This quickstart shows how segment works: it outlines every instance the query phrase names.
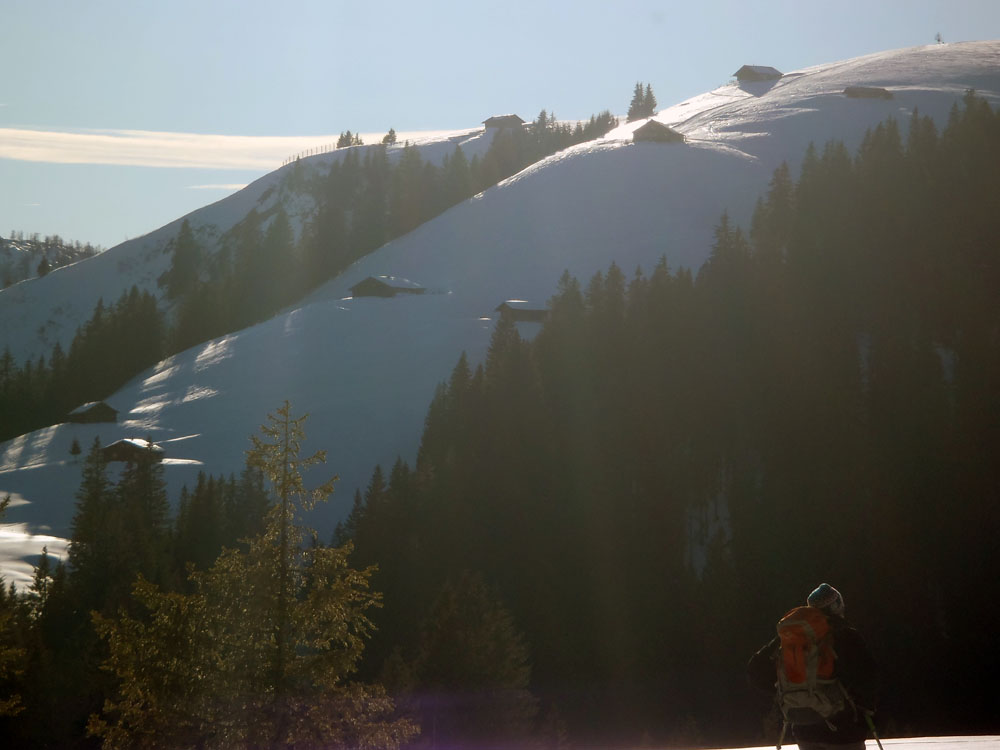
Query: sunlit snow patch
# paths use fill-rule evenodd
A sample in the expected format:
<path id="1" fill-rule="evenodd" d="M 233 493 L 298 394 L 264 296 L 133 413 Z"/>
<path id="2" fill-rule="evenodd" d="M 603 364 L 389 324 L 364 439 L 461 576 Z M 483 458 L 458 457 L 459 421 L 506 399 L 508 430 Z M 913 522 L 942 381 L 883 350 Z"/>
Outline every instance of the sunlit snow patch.
<path id="1" fill-rule="evenodd" d="M 235 339 L 235 336 L 228 336 L 209 343 L 205 346 L 195 359 L 195 372 L 201 371 L 226 359 L 232 355 L 232 344 Z"/>
<path id="2" fill-rule="evenodd" d="M 34 569 L 44 548 L 54 563 L 66 560 L 69 541 L 60 537 L 30 533 L 26 524 L 1 524 L 0 529 L 0 564 L 5 584 L 14 583 L 23 591 L 30 583 L 34 575 Z"/>
<path id="3" fill-rule="evenodd" d="M 155 373 L 143 381 L 141 389 L 144 392 L 162 386 L 172 376 L 179 371 L 179 367 L 172 365 L 173 357 L 158 364 Z"/>
<path id="4" fill-rule="evenodd" d="M 8 507 L 11 508 L 29 504 L 29 501 L 19 494 L 10 492 L 4 492 L 0 489 L 0 498 L 9 498 L 9 503 Z"/>
<path id="5" fill-rule="evenodd" d="M 181 400 L 182 403 L 187 403 L 217 396 L 219 392 L 215 389 L 208 387 L 192 385 L 188 387 L 184 396 Z"/>
<path id="6" fill-rule="evenodd" d="M 45 465 L 48 461 L 46 451 L 58 430 L 58 426 L 53 426 L 17 437 L 7 443 L 6 449 L 0 457 L 0 471 L 8 471 Z"/>

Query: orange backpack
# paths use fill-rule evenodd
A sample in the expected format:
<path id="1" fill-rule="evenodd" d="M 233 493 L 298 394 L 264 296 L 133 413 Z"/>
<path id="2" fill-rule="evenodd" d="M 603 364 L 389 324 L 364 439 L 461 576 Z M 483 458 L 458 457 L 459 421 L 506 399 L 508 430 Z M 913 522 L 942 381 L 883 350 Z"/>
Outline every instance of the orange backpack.
<path id="1" fill-rule="evenodd" d="M 832 630 L 826 615 L 818 608 L 802 606 L 789 611 L 777 624 L 777 632 L 780 643 L 777 666 L 777 691 L 778 702 L 787 724 L 810 724 L 824 722 L 832 726 L 830 719 L 852 704 L 846 691 L 835 675 L 836 657 Z"/>

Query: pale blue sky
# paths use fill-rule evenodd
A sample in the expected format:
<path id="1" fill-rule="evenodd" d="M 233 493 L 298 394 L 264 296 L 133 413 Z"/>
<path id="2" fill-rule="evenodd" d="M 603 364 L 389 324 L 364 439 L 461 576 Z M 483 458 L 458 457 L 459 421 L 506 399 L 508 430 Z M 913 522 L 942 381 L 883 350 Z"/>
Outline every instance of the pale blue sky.
<path id="1" fill-rule="evenodd" d="M 301 144 L 321 145 L 346 128 L 361 133 L 472 128 L 491 114 L 513 112 L 532 120 L 543 107 L 564 119 L 583 118 L 606 108 L 624 113 L 635 81 L 650 82 L 662 108 L 723 84 L 744 63 L 766 64 L 788 71 L 874 52 L 932 43 L 938 31 L 946 42 L 1000 38 L 1000 0 L 756 0 L 703 2 L 492 0 L 401 2 L 177 0 L 0 0 L 0 236 L 15 230 L 53 234 L 109 246 L 148 231 L 227 194 L 226 188 L 194 188 L 246 183 L 266 173 Z M 120 131 L 270 137 L 213 142 L 137 135 L 124 139 Z M 110 147 L 88 132 L 115 131 Z M 181 155 L 194 166 L 150 167 L 148 163 L 178 164 Z M 74 158 L 103 163 L 49 163 Z"/>

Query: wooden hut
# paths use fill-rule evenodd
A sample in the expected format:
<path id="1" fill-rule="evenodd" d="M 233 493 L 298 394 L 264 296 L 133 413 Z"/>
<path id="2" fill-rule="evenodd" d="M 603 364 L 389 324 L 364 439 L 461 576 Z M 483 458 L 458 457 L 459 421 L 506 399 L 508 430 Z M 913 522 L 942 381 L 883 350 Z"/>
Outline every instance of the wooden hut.
<path id="1" fill-rule="evenodd" d="M 482 122 L 486 130 L 493 129 L 499 130 L 508 129 L 518 130 L 524 128 L 525 121 L 516 114 L 506 114 L 491 117 Z"/>
<path id="2" fill-rule="evenodd" d="M 754 82 L 780 79 L 784 75 L 779 71 L 771 66 L 749 65 L 744 65 L 733 74 L 741 82 Z"/>
<path id="3" fill-rule="evenodd" d="M 422 286 L 404 278 L 384 275 L 368 277 L 350 288 L 351 293 L 355 297 L 377 296 L 382 297 L 392 297 L 398 294 L 422 294 L 426 291 Z"/>
<path id="4" fill-rule="evenodd" d="M 633 142 L 660 142 L 662 143 L 684 142 L 684 136 L 666 125 L 655 120 L 650 119 L 644 124 L 638 128 L 633 133 Z"/>
<path id="5" fill-rule="evenodd" d="M 844 95 L 850 98 L 867 98 L 884 99 L 888 100 L 894 98 L 893 94 L 889 90 L 880 87 L 860 86 L 849 86 L 844 89 Z"/>
<path id="6" fill-rule="evenodd" d="M 96 401 L 92 402 L 88 402 L 77 407 L 68 414 L 65 421 L 71 423 L 86 423 L 117 422 L 118 411 L 102 401 Z"/>
<path id="7" fill-rule="evenodd" d="M 540 306 L 531 303 L 525 300 L 518 300 L 514 299 L 505 301 L 496 307 L 495 310 L 500 313 L 502 317 L 507 317 L 517 322 L 542 322 L 547 319 L 549 312 L 544 306 Z"/>
<path id="8" fill-rule="evenodd" d="M 110 444 L 102 449 L 102 455 L 107 462 L 118 461 L 136 463 L 140 461 L 162 461 L 164 452 L 163 448 L 147 440 L 131 438 L 126 438 Z"/>

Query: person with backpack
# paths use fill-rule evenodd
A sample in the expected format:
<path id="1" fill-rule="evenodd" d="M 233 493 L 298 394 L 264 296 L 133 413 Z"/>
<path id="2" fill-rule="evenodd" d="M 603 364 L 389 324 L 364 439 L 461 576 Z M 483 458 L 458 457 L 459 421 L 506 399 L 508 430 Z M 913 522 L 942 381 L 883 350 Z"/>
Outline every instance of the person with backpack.
<path id="1" fill-rule="evenodd" d="M 832 586 L 824 582 L 809 594 L 806 605 L 791 609 L 777 624 L 777 635 L 750 658 L 747 667 L 749 681 L 758 689 L 774 694 L 783 717 L 783 725 L 778 743 L 779 750 L 789 726 L 801 750 L 863 750 L 872 722 L 876 694 L 876 663 L 860 633 L 847 623 L 842 594 Z"/>

